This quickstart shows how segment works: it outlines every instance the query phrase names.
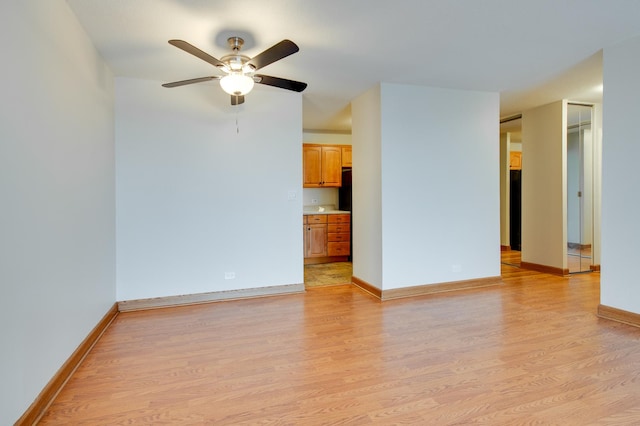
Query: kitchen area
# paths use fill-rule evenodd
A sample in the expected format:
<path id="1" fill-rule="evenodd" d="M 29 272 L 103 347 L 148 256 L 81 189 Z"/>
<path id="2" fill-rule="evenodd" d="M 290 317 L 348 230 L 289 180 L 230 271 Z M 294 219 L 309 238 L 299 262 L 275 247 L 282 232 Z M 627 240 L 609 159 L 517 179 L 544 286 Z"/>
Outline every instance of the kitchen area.
<path id="1" fill-rule="evenodd" d="M 315 286 L 335 284 L 348 284 L 351 280 L 352 229 L 351 216 L 351 189 L 352 155 L 351 144 L 303 143 L 303 243 L 306 286 Z"/>

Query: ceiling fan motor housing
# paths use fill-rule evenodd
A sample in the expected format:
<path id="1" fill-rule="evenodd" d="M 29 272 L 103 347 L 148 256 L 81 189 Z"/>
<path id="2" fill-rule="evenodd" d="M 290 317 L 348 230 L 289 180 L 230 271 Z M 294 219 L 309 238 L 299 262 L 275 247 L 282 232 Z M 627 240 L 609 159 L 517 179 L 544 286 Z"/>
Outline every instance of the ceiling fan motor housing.
<path id="1" fill-rule="evenodd" d="M 244 44 L 244 40 L 240 37 L 230 37 L 227 41 L 234 53 L 222 57 L 221 60 L 229 69 L 223 69 L 227 73 L 236 72 L 251 73 L 255 71 L 255 67 L 246 64 L 252 59 L 247 56 L 239 54 L 239 52 Z"/>

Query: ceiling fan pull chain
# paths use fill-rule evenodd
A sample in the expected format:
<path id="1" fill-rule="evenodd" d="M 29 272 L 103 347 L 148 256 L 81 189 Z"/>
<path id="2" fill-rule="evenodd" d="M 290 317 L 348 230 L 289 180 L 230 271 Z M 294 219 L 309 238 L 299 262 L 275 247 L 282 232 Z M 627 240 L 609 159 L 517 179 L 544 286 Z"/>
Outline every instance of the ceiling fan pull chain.
<path id="1" fill-rule="evenodd" d="M 239 130 L 238 117 L 238 113 L 236 110 L 236 133 L 239 134 Z"/>

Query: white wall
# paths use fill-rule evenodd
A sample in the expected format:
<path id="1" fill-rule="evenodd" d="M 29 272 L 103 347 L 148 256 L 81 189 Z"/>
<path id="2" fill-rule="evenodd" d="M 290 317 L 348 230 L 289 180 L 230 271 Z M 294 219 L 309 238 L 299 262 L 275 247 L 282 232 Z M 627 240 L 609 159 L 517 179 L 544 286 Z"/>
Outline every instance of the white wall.
<path id="1" fill-rule="evenodd" d="M 304 143 L 322 144 L 341 145 L 352 145 L 352 135 L 344 133 L 338 133 L 311 131 L 303 131 L 303 139 Z"/>
<path id="2" fill-rule="evenodd" d="M 566 231 L 565 174 L 566 114 L 564 106 L 567 101 L 559 101 L 523 112 L 522 120 L 522 137 L 523 141 L 522 152 L 523 171 L 522 184 L 522 246 L 521 257 L 523 262 L 558 268 L 566 268 Z"/>
<path id="3" fill-rule="evenodd" d="M 500 160 L 499 164 L 500 178 L 500 242 L 501 246 L 510 246 L 510 144 L 510 132 L 500 134 Z"/>
<path id="4" fill-rule="evenodd" d="M 0 36 L 4 39 L 0 79 L 3 83 L 3 95 L 0 101 L 0 280 L 2 287 L 0 373 L 0 424 L 12 424 L 20 417 L 55 373 L 113 305 L 115 301 L 115 250 L 113 96 L 113 82 L 111 74 L 63 0 L 13 1 L 0 3 Z"/>
<path id="5" fill-rule="evenodd" d="M 126 300 L 303 283 L 302 222 L 302 99 L 300 94 L 268 88 L 255 88 L 240 108 L 232 108 L 226 95 L 213 83 L 166 89 L 157 82 L 116 78 L 117 249 L 117 300 Z M 225 272 L 235 272 L 235 280 L 225 280 Z M 296 191 L 296 200 L 288 200 L 289 191 Z"/>
<path id="6" fill-rule="evenodd" d="M 593 150 L 593 181 L 594 185 L 593 190 L 593 228 L 592 265 L 601 265 L 601 219 L 602 201 L 601 197 L 602 189 L 602 137 L 603 133 L 602 124 L 602 104 L 594 104 L 592 129 L 594 149 Z"/>
<path id="7" fill-rule="evenodd" d="M 353 161 L 352 184 L 353 191 L 352 200 L 353 275 L 382 290 L 382 181 L 381 166 L 382 162 L 381 97 L 381 86 L 376 86 L 352 101 L 352 157 Z"/>
<path id="8" fill-rule="evenodd" d="M 499 144 L 499 95 L 495 93 L 454 90 L 383 83 L 381 92 L 382 118 L 382 196 L 383 286 L 384 290 L 419 285 L 474 279 L 500 275 Z"/>
<path id="9" fill-rule="evenodd" d="M 500 242 L 499 145 L 499 98 L 497 93 L 473 92 L 383 83 L 362 95 L 352 103 L 353 124 L 354 258 L 354 275 L 383 290 L 496 276 L 500 275 Z"/>
<path id="10" fill-rule="evenodd" d="M 601 304 L 640 314 L 640 287 L 637 283 L 637 272 L 635 267 L 638 257 L 638 241 L 640 241 L 640 227 L 637 220 L 640 209 L 640 201 L 637 196 L 640 185 L 640 174 L 638 170 L 638 160 L 640 156 L 640 145 L 638 141 L 638 127 L 635 119 L 640 113 L 640 78 L 640 37 L 623 42 L 613 47 L 604 49 L 603 60 L 604 91 L 603 114 L 603 123 L 602 162 L 603 173 L 602 192 L 602 239 Z"/>

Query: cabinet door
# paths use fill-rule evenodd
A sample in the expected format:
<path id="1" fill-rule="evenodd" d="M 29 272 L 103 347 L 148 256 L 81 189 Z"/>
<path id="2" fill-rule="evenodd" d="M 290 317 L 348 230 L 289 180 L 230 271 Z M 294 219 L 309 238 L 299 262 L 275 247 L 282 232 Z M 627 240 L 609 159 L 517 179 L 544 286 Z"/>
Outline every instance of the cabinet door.
<path id="1" fill-rule="evenodd" d="M 327 256 L 327 224 L 307 224 L 305 232 L 305 257 L 323 257 Z"/>
<path id="2" fill-rule="evenodd" d="M 303 187 L 320 187 L 322 179 L 322 148 L 318 146 L 303 146 Z"/>
<path id="3" fill-rule="evenodd" d="M 518 151 L 511 151 L 510 154 L 510 170 L 521 170 L 522 166 L 522 159 L 521 155 L 522 153 Z"/>
<path id="4" fill-rule="evenodd" d="M 342 167 L 352 167 L 352 147 L 350 146 L 344 146 L 341 148 L 342 162 Z"/>
<path id="5" fill-rule="evenodd" d="M 342 178 L 342 164 L 341 147 L 328 146 L 326 147 L 322 147 L 322 180 L 321 185 L 324 187 L 340 187 Z"/>
<path id="6" fill-rule="evenodd" d="M 307 229 L 306 220 L 305 223 L 303 225 L 303 257 L 306 258 L 307 256 L 307 250 L 308 240 Z"/>

